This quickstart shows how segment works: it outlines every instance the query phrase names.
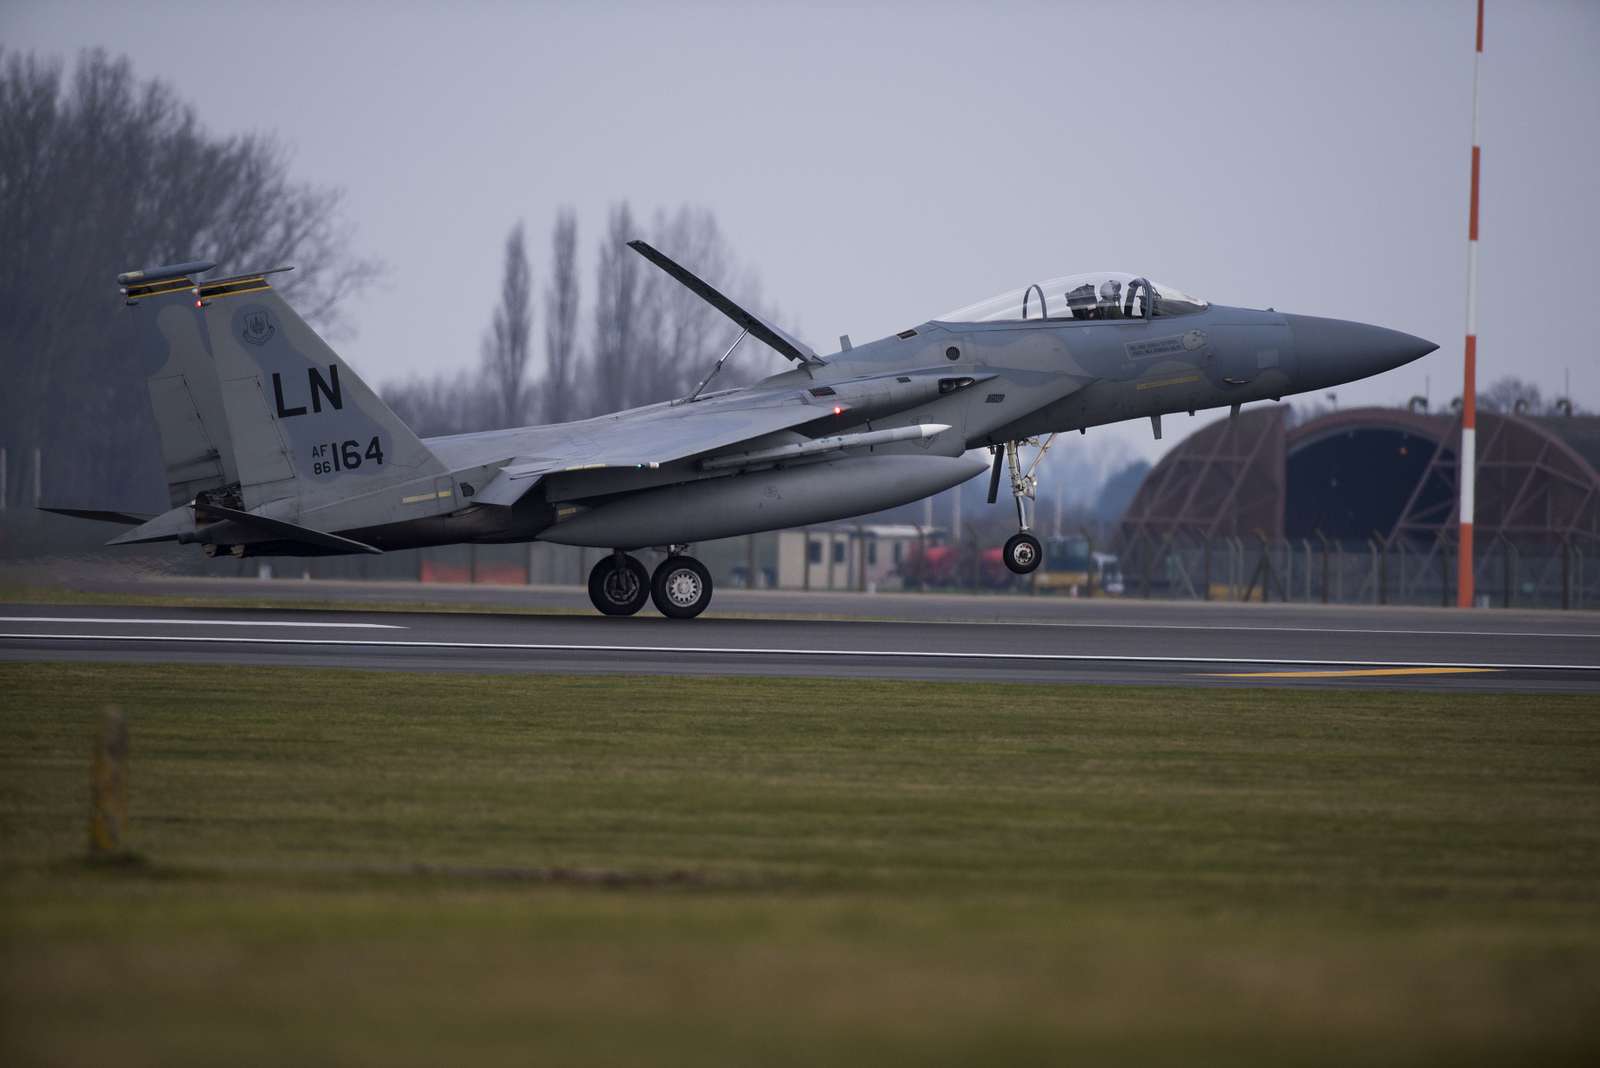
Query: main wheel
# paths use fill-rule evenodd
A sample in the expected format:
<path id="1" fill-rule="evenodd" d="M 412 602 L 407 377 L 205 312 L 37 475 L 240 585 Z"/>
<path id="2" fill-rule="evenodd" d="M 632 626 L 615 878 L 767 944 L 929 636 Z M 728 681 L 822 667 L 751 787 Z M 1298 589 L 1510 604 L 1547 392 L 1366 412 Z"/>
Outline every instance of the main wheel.
<path id="1" fill-rule="evenodd" d="M 669 556 L 656 568 L 651 583 L 651 596 L 657 609 L 667 618 L 688 619 L 697 616 L 709 605 L 712 595 L 712 580 L 706 568 L 695 559 L 685 556 Z"/>
<path id="2" fill-rule="evenodd" d="M 643 565 L 633 556 L 611 554 L 599 560 L 591 571 L 588 582 L 590 600 L 601 613 L 611 616 L 626 616 L 634 614 L 643 607 L 650 595 L 649 577 Z"/>
<path id="3" fill-rule="evenodd" d="M 1028 532 L 1019 532 L 1008 539 L 1003 548 L 1002 554 L 1004 562 L 1008 569 L 1016 574 L 1022 575 L 1032 573 L 1039 565 L 1042 558 L 1042 546 L 1038 539 Z"/>

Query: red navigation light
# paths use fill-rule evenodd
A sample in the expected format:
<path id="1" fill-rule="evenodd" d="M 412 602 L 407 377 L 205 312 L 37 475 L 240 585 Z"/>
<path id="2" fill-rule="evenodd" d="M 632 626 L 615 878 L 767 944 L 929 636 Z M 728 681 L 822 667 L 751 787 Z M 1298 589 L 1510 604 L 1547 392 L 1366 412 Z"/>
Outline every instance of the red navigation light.
<path id="1" fill-rule="evenodd" d="M 841 406 L 836 405 L 833 409 L 833 414 L 837 416 L 842 415 L 844 408 Z"/>

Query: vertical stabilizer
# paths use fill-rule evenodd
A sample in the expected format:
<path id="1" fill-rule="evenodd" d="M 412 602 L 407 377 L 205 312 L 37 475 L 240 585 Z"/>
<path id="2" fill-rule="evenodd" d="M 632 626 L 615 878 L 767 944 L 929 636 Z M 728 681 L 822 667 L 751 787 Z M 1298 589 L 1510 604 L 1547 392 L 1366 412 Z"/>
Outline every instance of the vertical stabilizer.
<path id="1" fill-rule="evenodd" d="M 455 505 L 447 469 L 375 393 L 271 287 L 264 273 L 202 283 L 198 291 L 205 336 L 212 353 L 246 511 L 278 502 L 271 510 L 281 518 L 323 511 L 323 529 L 338 529 L 337 515 L 398 519 L 451 510 Z M 362 502 L 384 504 L 376 511 Z"/>
<path id="2" fill-rule="evenodd" d="M 186 503 L 201 493 L 226 498 L 239 480 L 217 377 L 205 336 L 192 275 L 210 268 L 212 263 L 194 262 L 123 273 L 119 278 L 128 309 L 125 317 L 126 341 L 144 371 L 160 443 L 171 505 Z"/>

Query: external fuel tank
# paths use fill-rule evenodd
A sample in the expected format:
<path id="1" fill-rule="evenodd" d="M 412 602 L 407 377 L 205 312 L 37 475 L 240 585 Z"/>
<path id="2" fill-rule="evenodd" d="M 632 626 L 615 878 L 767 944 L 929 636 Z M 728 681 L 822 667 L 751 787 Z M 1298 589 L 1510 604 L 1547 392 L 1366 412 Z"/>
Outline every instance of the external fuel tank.
<path id="1" fill-rule="evenodd" d="M 830 521 L 909 503 L 967 481 L 990 466 L 981 458 L 898 453 L 852 457 L 750 472 L 650 490 L 575 512 L 538 534 L 539 540 L 578 546 L 629 549 L 696 542 L 754 532 Z"/>

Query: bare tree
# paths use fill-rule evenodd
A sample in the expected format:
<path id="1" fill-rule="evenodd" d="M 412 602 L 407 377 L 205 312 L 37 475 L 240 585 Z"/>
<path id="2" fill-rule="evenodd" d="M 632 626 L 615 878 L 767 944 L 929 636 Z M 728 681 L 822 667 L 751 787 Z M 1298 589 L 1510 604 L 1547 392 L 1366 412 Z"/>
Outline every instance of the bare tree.
<path id="1" fill-rule="evenodd" d="M 546 366 L 538 387 L 538 418 L 552 423 L 685 396 L 736 334 L 738 329 L 690 291 L 662 275 L 626 246 L 639 233 L 630 204 L 613 205 L 598 256 L 596 296 L 588 358 L 579 353 L 579 294 L 576 217 L 569 208 L 559 212 L 552 233 L 552 263 L 544 291 Z M 388 386 L 383 393 L 395 411 L 425 435 L 456 433 L 510 423 L 502 404 L 512 389 L 493 369 L 509 297 L 509 289 L 485 345 L 485 361 L 475 373 L 413 380 Z M 653 242 L 741 303 L 775 319 L 777 313 L 760 308 L 756 283 L 740 270 L 709 210 L 685 206 L 655 213 L 649 235 Z M 717 379 L 717 388 L 745 383 L 781 367 L 781 360 L 762 345 L 750 343 Z M 508 243 L 507 279 L 514 277 Z"/>
<path id="2" fill-rule="evenodd" d="M 386 384 L 380 391 L 384 401 L 419 437 L 428 437 L 463 433 L 486 428 L 500 413 L 499 401 L 485 376 L 470 370 L 442 373 L 426 378 L 418 376 L 402 382 Z"/>
<path id="3" fill-rule="evenodd" d="M 526 251 L 524 224 L 520 221 L 511 229 L 506 241 L 501 297 L 482 345 L 483 365 L 489 385 L 497 401 L 494 417 L 498 426 L 507 427 L 521 425 L 525 420 L 526 378 L 531 348 L 532 320 L 532 297 L 531 274 Z"/>
<path id="4" fill-rule="evenodd" d="M 638 391 L 635 382 L 639 318 L 640 258 L 626 246 L 627 241 L 637 236 L 631 208 L 625 201 L 610 208 L 606 230 L 599 249 L 596 279 L 596 298 L 591 372 L 595 388 L 589 407 L 594 413 L 629 406 Z"/>
<path id="5" fill-rule="evenodd" d="M 596 308 L 593 378 L 598 388 L 590 410 L 602 411 L 653 403 L 686 395 L 706 372 L 722 349 L 737 336 L 737 328 L 693 293 L 649 266 L 627 248 L 625 242 L 638 235 L 627 203 L 614 207 L 600 248 L 599 293 Z M 739 267 L 709 209 L 686 205 L 655 213 L 649 237 L 664 252 L 737 301 L 774 319 L 775 312 L 761 309 L 758 286 Z M 750 345 L 719 377 L 717 387 L 746 383 L 774 369 L 776 357 L 760 345 Z"/>
<path id="6" fill-rule="evenodd" d="M 580 357 L 578 347 L 579 280 L 577 270 L 577 221 L 575 211 L 570 207 L 559 210 L 552 233 L 552 261 L 544 297 L 545 315 L 546 371 L 542 381 L 539 409 L 544 422 L 559 422 L 573 419 L 578 415 L 575 389 Z"/>
<path id="7" fill-rule="evenodd" d="M 650 293 L 651 353 L 647 366 L 641 369 L 641 392 L 652 400 L 686 395 L 706 372 L 718 343 L 726 347 L 737 335 L 737 329 L 726 318 L 686 288 L 676 283 L 656 286 Z M 724 242 L 714 216 L 705 208 L 683 205 L 670 213 L 658 209 L 652 224 L 652 240 L 660 248 L 720 290 L 735 292 L 742 288 L 735 278 L 732 256 Z M 735 381 L 731 373 L 719 386 Z"/>
<path id="8" fill-rule="evenodd" d="M 1485 391 L 1479 394 L 1479 406 L 1495 412 L 1538 415 L 1544 412 L 1545 406 L 1541 391 L 1537 385 L 1514 376 L 1502 376 L 1489 385 Z"/>
<path id="9" fill-rule="evenodd" d="M 136 506 L 164 498 L 153 421 L 143 398 L 145 370 L 125 357 L 115 274 L 131 267 L 211 257 L 228 269 L 250 270 L 291 263 L 299 268 L 280 283 L 320 330 L 337 326 L 340 301 L 371 283 L 379 269 L 370 261 L 352 258 L 338 191 L 293 182 L 284 148 L 265 134 L 217 136 L 202 128 L 191 109 L 161 81 L 136 79 L 129 61 L 85 51 L 68 78 L 61 63 L 0 51 L 0 258 L 0 346 L 8 373 L 7 389 L 0 390 L 0 441 L 18 453 L 37 446 L 44 451 L 47 486 L 70 470 L 73 497 Z"/>

